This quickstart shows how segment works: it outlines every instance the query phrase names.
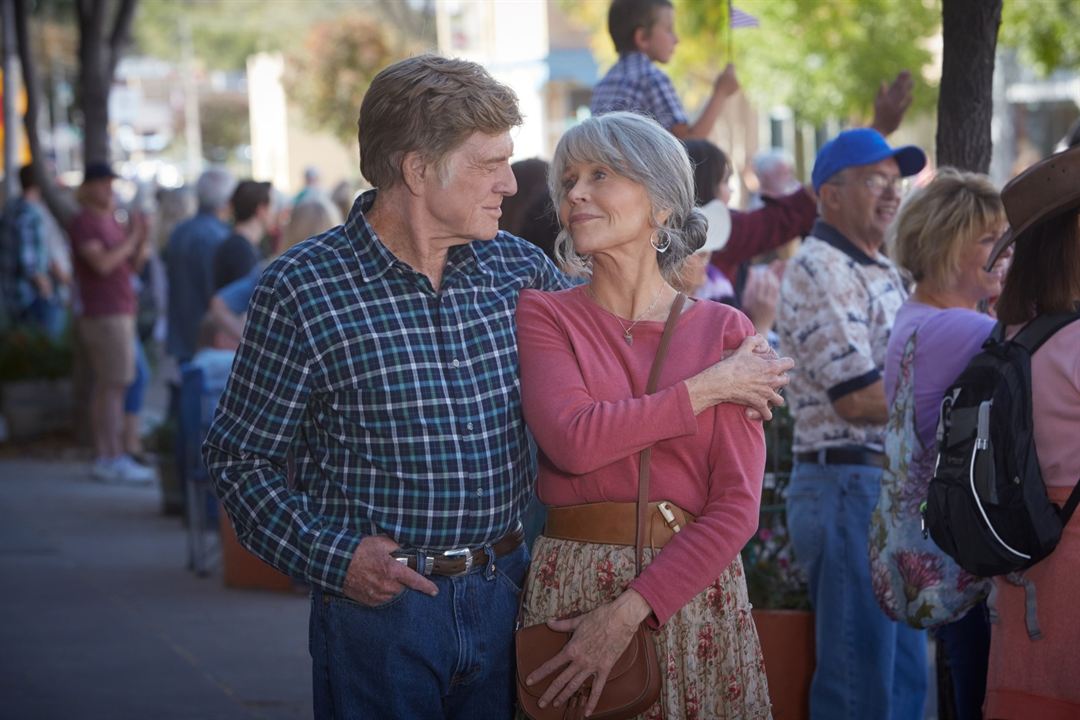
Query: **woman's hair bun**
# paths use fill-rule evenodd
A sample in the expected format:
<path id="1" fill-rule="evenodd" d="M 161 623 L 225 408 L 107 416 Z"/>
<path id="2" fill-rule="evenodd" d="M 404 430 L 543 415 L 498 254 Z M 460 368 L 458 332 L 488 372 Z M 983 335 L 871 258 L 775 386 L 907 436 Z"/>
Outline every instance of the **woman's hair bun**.
<path id="1" fill-rule="evenodd" d="M 703 213 L 699 208 L 695 207 L 691 211 L 682 228 L 686 244 L 690 255 L 699 250 L 704 244 L 706 240 L 708 225 L 708 221 Z"/>

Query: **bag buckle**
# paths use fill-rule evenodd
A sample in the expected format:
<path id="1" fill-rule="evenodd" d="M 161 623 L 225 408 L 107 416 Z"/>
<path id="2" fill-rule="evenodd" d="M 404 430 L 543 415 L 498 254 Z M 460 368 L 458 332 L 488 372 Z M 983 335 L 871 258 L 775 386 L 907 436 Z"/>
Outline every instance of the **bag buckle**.
<path id="1" fill-rule="evenodd" d="M 458 549 L 447 550 L 442 553 L 443 557 L 448 559 L 463 558 L 465 563 L 464 569 L 458 573 L 447 574 L 448 576 L 455 577 L 468 574 L 472 569 L 474 560 L 472 550 L 468 548 L 456 548 Z"/>
<path id="2" fill-rule="evenodd" d="M 681 527 L 678 522 L 675 515 L 667 501 L 663 501 L 658 504 L 657 508 L 664 520 L 667 526 L 675 533 L 681 532 Z"/>

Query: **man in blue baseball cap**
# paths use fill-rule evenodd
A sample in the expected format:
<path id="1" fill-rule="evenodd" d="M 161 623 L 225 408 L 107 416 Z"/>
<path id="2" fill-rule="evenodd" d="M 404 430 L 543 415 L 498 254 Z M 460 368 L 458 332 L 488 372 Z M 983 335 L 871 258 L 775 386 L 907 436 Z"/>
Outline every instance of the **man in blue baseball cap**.
<path id="1" fill-rule="evenodd" d="M 915 146 L 892 148 L 875 129 L 844 130 L 820 149 L 811 177 L 818 196 L 820 218 L 785 272 L 777 321 L 781 353 L 797 360 L 787 396 L 795 422 L 795 462 L 787 496 L 787 519 L 796 558 L 807 572 L 817 627 L 816 669 L 811 689 L 810 708 L 812 718 L 922 718 L 926 684 L 926 641 L 924 633 L 889 619 L 878 606 L 872 587 L 868 557 L 868 533 L 885 459 L 883 443 L 887 406 L 882 377 L 889 331 L 908 292 L 895 265 L 880 252 L 888 229 L 898 211 L 907 177 L 920 172 L 927 162 L 924 152 Z"/>

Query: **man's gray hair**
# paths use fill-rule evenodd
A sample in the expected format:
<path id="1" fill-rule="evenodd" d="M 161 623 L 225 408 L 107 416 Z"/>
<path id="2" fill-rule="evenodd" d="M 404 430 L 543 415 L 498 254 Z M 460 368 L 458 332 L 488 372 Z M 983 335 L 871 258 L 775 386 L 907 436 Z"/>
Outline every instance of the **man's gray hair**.
<path id="1" fill-rule="evenodd" d="M 202 173 L 196 183 L 196 194 L 199 211 L 212 213 L 227 205 L 237 185 L 235 177 L 226 169 L 219 167 L 211 167 Z"/>
<path id="2" fill-rule="evenodd" d="M 761 151 L 755 154 L 752 160 L 752 166 L 755 173 L 760 176 L 771 173 L 779 167 L 783 166 L 794 167 L 794 159 L 792 155 L 781 148 L 772 148 L 767 150 Z"/>
<path id="3" fill-rule="evenodd" d="M 656 257 L 661 270 L 667 277 L 676 272 L 684 260 L 703 245 L 707 226 L 706 218 L 695 206 L 693 170 L 685 148 L 675 137 L 652 119 L 629 112 L 612 112 L 588 119 L 567 131 L 558 143 L 549 173 L 549 188 L 555 208 L 559 208 L 568 193 L 562 179 L 569 165 L 593 163 L 605 166 L 615 173 L 643 186 L 650 201 L 657 243 L 662 246 L 669 243 L 668 249 Z M 563 227 L 555 241 L 555 255 L 568 274 L 580 276 L 591 273 L 589 259 L 574 252 L 572 235 Z M 671 213 L 662 224 L 658 218 L 664 210 Z"/>

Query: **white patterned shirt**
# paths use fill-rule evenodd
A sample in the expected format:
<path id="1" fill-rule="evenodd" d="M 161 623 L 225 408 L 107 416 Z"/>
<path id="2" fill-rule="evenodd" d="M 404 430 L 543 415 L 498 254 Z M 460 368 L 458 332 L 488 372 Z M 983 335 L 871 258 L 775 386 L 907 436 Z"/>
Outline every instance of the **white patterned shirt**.
<path id="1" fill-rule="evenodd" d="M 783 278 L 777 324 L 781 353 L 793 358 L 796 364 L 786 396 L 795 421 L 794 452 L 845 446 L 859 446 L 878 451 L 883 450 L 884 425 L 850 423 L 837 414 L 832 403 L 843 396 L 869 386 L 882 378 L 889 336 L 896 314 L 909 293 L 897 267 L 879 251 L 871 258 L 830 225 L 819 219 L 794 258 L 790 261 Z"/>

